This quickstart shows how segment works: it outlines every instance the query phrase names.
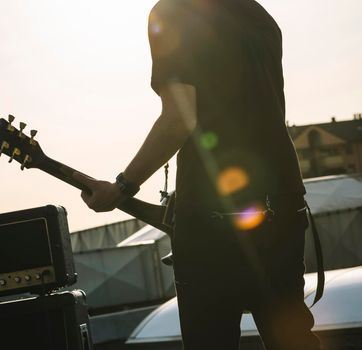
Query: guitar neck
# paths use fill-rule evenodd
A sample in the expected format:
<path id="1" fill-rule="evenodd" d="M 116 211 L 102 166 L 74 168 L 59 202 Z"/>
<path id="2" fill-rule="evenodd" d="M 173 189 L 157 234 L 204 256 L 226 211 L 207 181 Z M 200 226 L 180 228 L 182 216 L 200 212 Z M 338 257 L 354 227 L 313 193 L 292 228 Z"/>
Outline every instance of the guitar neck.
<path id="1" fill-rule="evenodd" d="M 117 208 L 139 219 L 144 222 L 153 226 L 168 234 L 172 234 L 172 227 L 165 222 L 167 207 L 165 206 L 151 204 L 134 198 L 129 198 L 116 207 Z M 53 176 L 83 191 L 90 192 L 90 189 L 74 179 L 72 174 L 78 170 L 76 170 L 49 157 L 46 156 L 39 166 L 40 169 Z"/>

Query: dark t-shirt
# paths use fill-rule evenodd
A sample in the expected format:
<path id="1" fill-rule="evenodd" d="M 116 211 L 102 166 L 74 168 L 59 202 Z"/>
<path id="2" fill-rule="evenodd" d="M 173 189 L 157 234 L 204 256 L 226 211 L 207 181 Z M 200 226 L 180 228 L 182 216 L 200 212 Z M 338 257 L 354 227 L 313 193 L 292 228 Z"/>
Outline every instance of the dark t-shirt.
<path id="1" fill-rule="evenodd" d="M 194 209 L 232 211 L 251 201 L 270 195 L 305 192 L 295 150 L 285 124 L 285 105 L 283 88 L 282 55 L 282 39 L 280 29 L 272 17 L 254 0 L 160 0 L 151 12 L 149 20 L 149 37 L 153 62 L 151 86 L 158 93 L 162 85 L 172 81 L 195 85 L 197 96 L 197 126 L 180 150 L 177 157 L 176 208 L 180 210 Z M 183 114 L 187 112 L 187 104 L 176 93 L 175 98 L 179 99 Z"/>

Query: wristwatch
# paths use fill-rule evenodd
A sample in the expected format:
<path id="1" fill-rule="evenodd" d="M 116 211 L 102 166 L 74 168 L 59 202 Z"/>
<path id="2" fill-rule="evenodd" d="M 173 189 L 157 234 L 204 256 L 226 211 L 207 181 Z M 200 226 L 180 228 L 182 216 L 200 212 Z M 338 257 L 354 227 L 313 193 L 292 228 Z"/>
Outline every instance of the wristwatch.
<path id="1" fill-rule="evenodd" d="M 116 178 L 116 182 L 118 185 L 122 193 L 126 195 L 126 196 L 133 197 L 140 189 L 140 187 L 132 182 L 126 180 L 122 172 Z"/>

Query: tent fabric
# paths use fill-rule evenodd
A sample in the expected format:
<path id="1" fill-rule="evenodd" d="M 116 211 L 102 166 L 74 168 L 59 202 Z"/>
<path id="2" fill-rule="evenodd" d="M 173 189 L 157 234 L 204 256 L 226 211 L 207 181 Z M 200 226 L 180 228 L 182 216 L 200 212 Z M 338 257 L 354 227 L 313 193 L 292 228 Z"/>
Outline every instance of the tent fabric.
<path id="1" fill-rule="evenodd" d="M 362 175 L 339 175 L 335 176 L 329 176 L 304 180 L 304 184 L 307 192 L 305 197 L 310 207 L 313 214 L 317 214 L 349 209 L 353 209 L 358 207 L 362 207 Z"/>
<path id="2" fill-rule="evenodd" d="M 160 240 L 166 236 L 167 235 L 163 232 L 149 225 L 147 225 L 129 237 L 117 244 L 117 247 L 121 247 L 130 246 L 141 244 L 153 243 Z"/>
<path id="3" fill-rule="evenodd" d="M 90 250 L 107 248 L 111 247 L 115 247 L 119 242 L 125 239 L 146 225 L 146 224 L 141 221 L 137 219 L 132 219 L 123 221 L 107 225 L 74 232 L 70 234 L 72 248 L 73 252 L 82 252 Z"/>
<path id="4" fill-rule="evenodd" d="M 315 323 L 314 330 L 322 330 L 346 328 L 357 328 L 362 327 L 362 308 L 357 306 L 362 305 L 362 266 L 359 267 L 329 271 L 326 274 L 326 285 L 324 297 L 311 309 L 315 319 Z M 131 335 L 128 340 L 128 344 L 137 343 L 144 343 L 181 340 L 181 336 L 178 312 L 177 299 L 174 298 L 162 305 L 143 320 Z M 259 334 L 251 314 L 246 314 L 242 316 L 241 327 L 241 332 L 242 336 L 247 336 Z M 305 287 L 305 301 L 307 305 L 311 305 L 313 301 L 315 289 L 314 287 L 317 277 L 315 273 L 305 275 L 306 284 Z"/>
<path id="5" fill-rule="evenodd" d="M 117 247 L 84 252 L 84 253 L 74 253 L 75 268 L 78 274 L 78 281 L 70 289 L 81 289 L 85 291 L 90 309 L 100 309 L 104 308 L 111 309 L 116 309 L 121 306 L 165 300 L 175 295 L 173 283 L 173 275 L 171 269 L 161 263 L 161 257 L 169 251 L 168 244 L 164 242 L 167 238 L 168 237 L 153 244 L 146 244 L 124 247 Z"/>
<path id="6" fill-rule="evenodd" d="M 324 266 L 325 270 L 329 270 L 357 266 L 362 264 L 362 237 L 361 233 L 362 223 L 362 207 L 351 210 L 345 210 L 336 212 L 332 214 L 326 213 L 316 216 L 315 220 L 321 243 L 323 254 Z M 317 266 L 311 228 L 309 227 L 306 232 L 305 256 L 306 272 L 317 272 Z"/>
<path id="7" fill-rule="evenodd" d="M 121 340 L 122 341 L 126 340 L 139 323 L 148 315 L 158 307 L 154 305 L 153 306 L 121 311 L 108 314 L 104 314 L 90 317 L 90 321 L 92 340 L 93 344 L 96 345 L 113 341 Z"/>

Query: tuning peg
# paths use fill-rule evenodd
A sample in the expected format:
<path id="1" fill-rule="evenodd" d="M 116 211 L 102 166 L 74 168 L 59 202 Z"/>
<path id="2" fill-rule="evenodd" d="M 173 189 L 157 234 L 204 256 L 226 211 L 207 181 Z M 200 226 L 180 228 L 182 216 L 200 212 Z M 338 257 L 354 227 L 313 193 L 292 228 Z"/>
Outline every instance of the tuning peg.
<path id="1" fill-rule="evenodd" d="M 21 153 L 20 149 L 19 149 L 15 147 L 11 156 L 9 160 L 9 163 L 11 163 L 15 156 L 19 156 Z"/>
<path id="2" fill-rule="evenodd" d="M 18 136 L 20 137 L 24 137 L 23 131 L 25 128 L 26 127 L 26 123 L 22 122 L 20 122 L 19 125 L 20 125 L 19 129 L 20 129 Z"/>
<path id="3" fill-rule="evenodd" d="M 7 127 L 8 131 L 12 131 L 10 132 L 14 131 L 14 127 L 12 126 L 12 122 L 13 122 L 15 118 L 14 116 L 9 114 L 8 117 L 8 121 L 9 123 Z"/>
<path id="4" fill-rule="evenodd" d="M 30 163 L 32 161 L 31 157 L 27 154 L 24 159 L 23 163 L 21 165 L 21 170 L 24 170 L 24 168 L 26 164 L 26 163 Z"/>
<path id="5" fill-rule="evenodd" d="M 9 144 L 5 141 L 3 141 L 0 149 L 0 157 L 4 149 L 8 149 L 9 148 Z"/>
<path id="6" fill-rule="evenodd" d="M 36 145 L 36 141 L 34 139 L 35 135 L 36 137 L 37 131 L 38 130 L 31 130 L 30 133 L 31 137 L 30 142 L 31 145 Z"/>

